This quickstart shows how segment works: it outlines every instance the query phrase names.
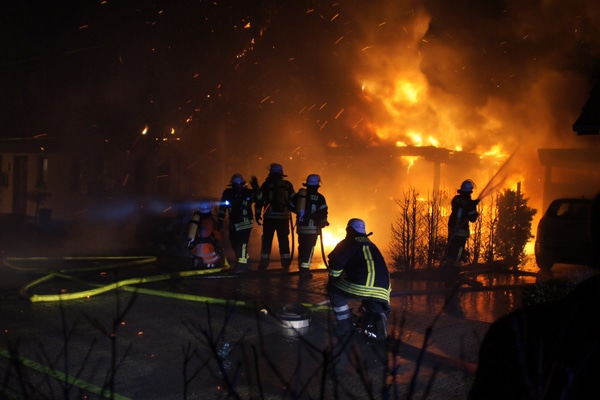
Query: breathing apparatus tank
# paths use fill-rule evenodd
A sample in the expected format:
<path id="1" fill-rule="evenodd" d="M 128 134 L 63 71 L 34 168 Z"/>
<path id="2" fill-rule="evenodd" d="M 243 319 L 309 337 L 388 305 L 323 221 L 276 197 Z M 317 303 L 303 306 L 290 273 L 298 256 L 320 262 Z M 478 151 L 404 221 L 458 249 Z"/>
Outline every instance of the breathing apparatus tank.
<path id="1" fill-rule="evenodd" d="M 201 214 L 207 214 L 212 212 L 212 205 L 210 201 L 202 201 L 199 205 L 198 210 L 194 213 L 188 227 L 188 241 L 193 241 L 196 237 L 200 220 Z"/>
<path id="2" fill-rule="evenodd" d="M 305 213 L 305 211 L 307 200 L 307 192 L 306 188 L 300 188 L 297 193 L 298 197 L 297 206 L 299 221 L 303 221 Z"/>
<path id="3" fill-rule="evenodd" d="M 198 229 L 200 217 L 200 214 L 197 212 L 195 212 L 192 217 L 192 218 L 189 223 L 188 228 L 188 232 L 187 236 L 188 238 L 188 242 L 193 242 L 193 240 L 195 240 Z"/>

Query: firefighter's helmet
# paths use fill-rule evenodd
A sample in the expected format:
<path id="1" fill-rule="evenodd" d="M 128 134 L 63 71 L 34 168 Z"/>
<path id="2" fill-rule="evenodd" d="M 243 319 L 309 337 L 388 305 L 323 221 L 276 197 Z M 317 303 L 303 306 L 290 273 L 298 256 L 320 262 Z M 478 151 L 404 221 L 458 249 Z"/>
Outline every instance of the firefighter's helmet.
<path id="1" fill-rule="evenodd" d="M 212 212 L 212 203 L 209 201 L 201 201 L 198 208 L 198 212 L 202 214 L 207 214 Z"/>
<path id="2" fill-rule="evenodd" d="M 460 189 L 458 190 L 459 194 L 460 192 L 467 193 L 471 193 L 473 192 L 474 184 L 472 180 L 468 179 L 461 183 Z"/>
<path id="3" fill-rule="evenodd" d="M 357 218 L 353 218 L 348 221 L 347 228 L 351 228 L 358 233 L 362 234 L 366 234 L 366 227 L 365 222 L 361 219 Z"/>
<path id="4" fill-rule="evenodd" d="M 234 173 L 236 174 L 233 174 L 230 180 L 230 185 L 233 187 L 240 187 L 245 185 L 246 183 L 242 175 L 238 173 Z"/>
<path id="5" fill-rule="evenodd" d="M 304 186 L 320 186 L 321 180 L 319 175 L 315 174 L 311 174 L 307 176 L 306 183 L 305 182 Z"/>
<path id="6" fill-rule="evenodd" d="M 272 163 L 270 166 L 270 173 L 273 174 L 277 174 L 285 177 L 287 175 L 284 175 L 283 168 L 281 164 L 276 163 Z"/>

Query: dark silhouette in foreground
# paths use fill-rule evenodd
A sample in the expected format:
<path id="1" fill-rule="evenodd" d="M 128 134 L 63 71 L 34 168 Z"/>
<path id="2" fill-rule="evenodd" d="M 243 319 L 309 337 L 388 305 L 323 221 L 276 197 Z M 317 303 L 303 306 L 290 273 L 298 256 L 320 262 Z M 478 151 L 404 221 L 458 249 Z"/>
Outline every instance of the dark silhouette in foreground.
<path id="1" fill-rule="evenodd" d="M 479 354 L 479 361 L 475 379 L 470 391 L 469 399 L 577 399 L 588 398 L 597 391 L 600 372 L 600 320 L 597 315 L 600 308 L 600 277 L 597 273 L 600 268 L 599 256 L 600 232 L 600 192 L 594 199 L 590 218 L 593 242 L 590 266 L 595 275 L 581 283 L 565 299 L 527 307 L 513 312 L 492 324 L 482 343 Z"/>

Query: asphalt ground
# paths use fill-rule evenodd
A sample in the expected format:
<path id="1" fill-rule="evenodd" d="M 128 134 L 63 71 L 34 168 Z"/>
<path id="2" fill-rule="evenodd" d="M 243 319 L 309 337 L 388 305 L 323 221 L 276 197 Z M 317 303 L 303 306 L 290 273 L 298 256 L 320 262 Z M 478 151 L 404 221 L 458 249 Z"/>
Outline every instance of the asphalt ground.
<path id="1" fill-rule="evenodd" d="M 311 281 L 300 281 L 297 272 L 273 268 L 264 273 L 252 272 L 237 277 L 228 271 L 190 271 L 186 260 L 177 258 L 125 257 L 5 258 L 0 270 L 0 374 L 0 399 L 91 399 L 102 398 L 154 400 L 239 398 L 290 399 L 318 398 L 327 399 L 401 398 L 406 399 L 465 399 L 472 381 L 477 359 L 477 349 L 490 323 L 451 315 L 442 305 L 423 312 L 410 311 L 398 298 L 393 298 L 387 340 L 370 342 L 358 332 L 348 338 L 338 338 L 333 332 L 333 316 L 326 302 L 325 287 L 327 276 L 325 269 L 316 270 Z M 307 310 L 295 323 L 309 325 L 298 329 L 290 328 L 284 308 L 292 306 Z M 409 290 L 405 280 L 393 279 L 392 287 Z M 350 304 L 357 311 L 359 304 L 354 302 Z"/>

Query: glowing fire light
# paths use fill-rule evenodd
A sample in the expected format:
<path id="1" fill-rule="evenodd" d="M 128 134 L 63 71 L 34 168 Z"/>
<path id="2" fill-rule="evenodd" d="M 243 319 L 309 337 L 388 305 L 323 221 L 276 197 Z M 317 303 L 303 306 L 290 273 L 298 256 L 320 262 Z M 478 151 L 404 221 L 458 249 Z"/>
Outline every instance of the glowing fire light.
<path id="1" fill-rule="evenodd" d="M 407 162 L 408 166 L 407 167 L 407 173 L 411 171 L 410 170 L 414 165 L 415 161 L 416 161 L 420 158 L 417 156 L 402 156 L 401 159 Z"/>
<path id="2" fill-rule="evenodd" d="M 508 156 L 502 149 L 500 145 L 495 145 L 489 150 L 483 153 L 482 158 L 485 157 L 489 157 L 504 158 Z"/>
<path id="3" fill-rule="evenodd" d="M 406 82 L 401 83 L 399 87 L 404 95 L 403 97 L 409 100 L 409 102 L 413 103 L 414 104 L 418 102 L 418 96 L 419 92 L 417 88 L 416 88 L 409 82 L 404 81 Z"/>
<path id="4" fill-rule="evenodd" d="M 337 229 L 335 233 L 333 231 L 330 226 L 322 230 L 321 234 L 323 242 L 323 246 L 325 249 L 326 254 L 330 252 L 346 235 L 345 228 Z"/>
<path id="5" fill-rule="evenodd" d="M 423 144 L 423 140 L 420 134 L 416 132 L 412 131 L 409 131 L 408 130 L 407 135 L 412 138 L 413 142 L 414 145 L 418 146 L 422 146 Z"/>

